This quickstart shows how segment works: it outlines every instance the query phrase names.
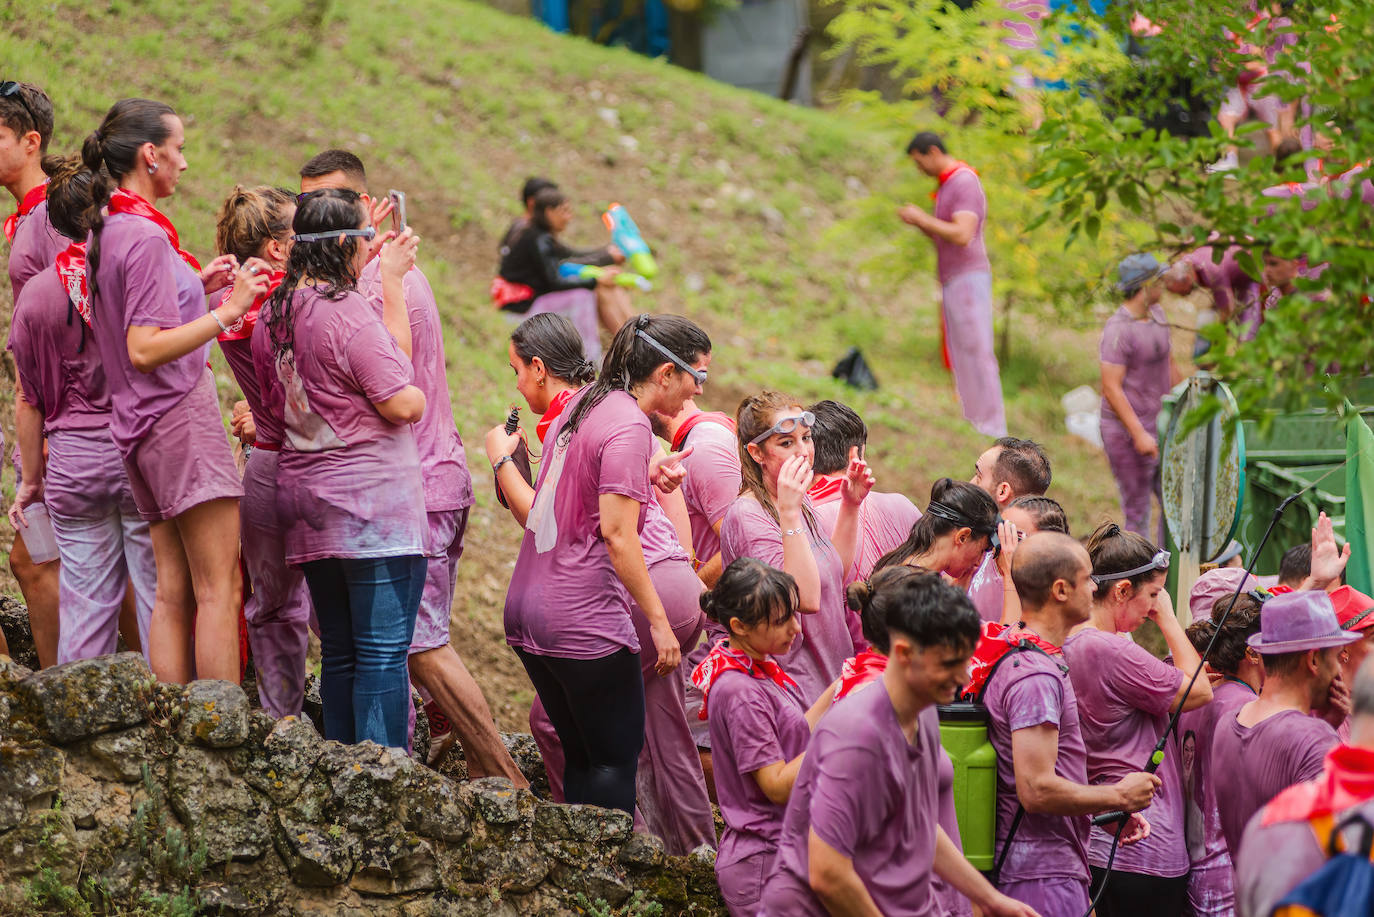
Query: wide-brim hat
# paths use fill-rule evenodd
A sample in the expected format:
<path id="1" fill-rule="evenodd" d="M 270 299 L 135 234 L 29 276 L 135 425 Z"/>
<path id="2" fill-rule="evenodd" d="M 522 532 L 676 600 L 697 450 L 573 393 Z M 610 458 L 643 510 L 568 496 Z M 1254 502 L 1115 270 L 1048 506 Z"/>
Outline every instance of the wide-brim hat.
<path id="1" fill-rule="evenodd" d="M 1189 608 L 1194 619 L 1210 620 L 1216 603 L 1221 598 L 1235 594 L 1239 588 L 1242 593 L 1250 590 L 1262 588 L 1263 584 L 1260 579 L 1252 575 L 1247 577 L 1245 569 L 1238 567 L 1221 567 L 1201 574 L 1192 587 L 1189 594 Z M 1246 586 L 1240 588 L 1243 578 Z"/>
<path id="2" fill-rule="evenodd" d="M 1147 252 L 1130 254 L 1120 262 L 1118 269 L 1119 278 L 1115 288 L 1120 292 L 1136 289 L 1151 280 L 1162 275 L 1167 268 L 1158 261 L 1155 256 Z"/>
<path id="3" fill-rule="evenodd" d="M 1343 646 L 1362 639 L 1362 634 L 1342 629 L 1338 621 L 1331 598 L 1323 591 L 1298 591 L 1273 597 L 1263 604 L 1261 616 L 1261 631 L 1247 639 L 1247 644 L 1262 654 L 1279 654 Z"/>
<path id="4" fill-rule="evenodd" d="M 1374 599 L 1348 585 L 1343 585 L 1329 593 L 1337 619 L 1341 627 L 1349 631 L 1362 632 L 1374 627 Z"/>

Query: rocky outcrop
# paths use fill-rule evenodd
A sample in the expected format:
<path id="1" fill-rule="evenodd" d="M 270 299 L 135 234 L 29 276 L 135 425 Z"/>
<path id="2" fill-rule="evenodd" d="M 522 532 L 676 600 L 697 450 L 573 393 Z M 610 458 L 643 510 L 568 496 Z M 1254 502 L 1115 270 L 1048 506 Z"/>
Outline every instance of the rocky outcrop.
<path id="1" fill-rule="evenodd" d="M 350 746 L 324 741 L 307 718 L 276 721 L 250 706 L 241 688 L 226 682 L 202 681 L 183 687 L 156 684 L 138 654 L 124 653 L 33 672 L 0 656 L 0 913 L 204 913 L 266 917 L 323 914 L 459 917 L 465 915 L 641 914 L 647 901 L 659 903 L 664 914 L 723 914 L 709 853 L 669 858 L 658 839 L 633 833 L 629 816 L 592 807 L 555 805 L 496 777 L 460 783 L 370 743 Z"/>

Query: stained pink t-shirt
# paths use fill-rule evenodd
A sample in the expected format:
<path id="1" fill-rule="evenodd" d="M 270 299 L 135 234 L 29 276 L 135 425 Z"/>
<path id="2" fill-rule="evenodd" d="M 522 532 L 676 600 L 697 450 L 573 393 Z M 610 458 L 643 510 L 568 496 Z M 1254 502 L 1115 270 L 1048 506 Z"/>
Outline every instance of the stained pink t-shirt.
<path id="1" fill-rule="evenodd" d="M 243 390 L 249 403 L 256 430 L 256 442 L 260 445 L 265 443 L 280 445 L 284 436 L 285 393 L 276 371 L 269 331 L 265 322 L 260 321 L 254 328 L 249 341 L 255 380 L 251 395 L 248 389 Z"/>
<path id="2" fill-rule="evenodd" d="M 100 237 L 99 263 L 92 286 L 92 332 L 109 383 L 112 406 L 112 435 L 124 458 L 129 458 L 156 421 L 190 392 L 205 371 L 209 342 L 144 374 L 133 366 L 127 347 L 127 330 L 132 326 L 149 326 L 164 329 L 173 329 L 203 316 L 208 310 L 203 285 L 197 273 L 176 253 L 163 230 L 147 218 L 121 212 L 106 217 Z"/>
<path id="3" fill-rule="evenodd" d="M 254 366 L 251 337 L 233 340 L 217 340 L 218 345 L 242 393 L 252 409 L 254 405 L 262 403 L 258 389 L 259 383 Z M 231 286 L 212 294 L 209 298 L 209 306 L 212 311 L 224 303 L 233 290 Z M 256 416 L 253 421 L 257 426 Z"/>
<path id="4" fill-rule="evenodd" d="M 1166 731 L 1171 706 L 1183 681 L 1183 672 L 1161 661 L 1123 635 L 1086 628 L 1069 637 L 1063 647 L 1077 701 L 1091 784 L 1111 784 L 1145 767 L 1160 736 Z M 1136 844 L 1117 848 L 1116 869 L 1161 877 L 1184 876 L 1190 870 L 1183 829 L 1183 789 L 1176 741 L 1172 738 L 1157 773 L 1163 783 L 1142 815 L 1150 821 L 1151 836 Z M 1112 836 L 1102 828 L 1092 828 L 1088 858 L 1093 866 L 1106 867 Z"/>
<path id="5" fill-rule="evenodd" d="M 844 661 L 856 654 L 849 618 L 854 615 L 845 605 L 843 574 L 840 559 L 826 532 L 820 530 L 809 530 L 809 538 L 820 576 L 820 610 L 815 613 L 799 615 L 802 631 L 790 652 L 776 658 L 798 685 L 808 706 L 840 675 Z M 778 524 L 753 497 L 739 497 L 724 516 L 721 532 L 722 565 L 727 566 L 738 557 L 749 557 L 778 569 L 783 567 L 782 532 Z M 803 501 L 806 508 L 812 505 L 808 497 Z"/>
<path id="6" fill-rule="evenodd" d="M 1004 611 L 1005 581 L 996 562 L 996 557 L 992 551 L 987 551 L 969 584 L 967 592 L 981 619 L 990 622 L 1000 622 Z"/>
<path id="7" fill-rule="evenodd" d="M 826 713 L 815 730 L 788 803 L 781 838 L 777 872 L 764 893 L 765 913 L 778 916 L 827 917 L 828 911 L 809 889 L 809 834 L 812 830 L 828 845 L 852 861 L 855 870 L 880 912 L 888 917 L 925 917 L 939 913 L 931 886 L 936 839 L 938 807 L 939 732 L 937 710 L 929 706 L 920 715 L 915 740 L 909 743 L 898 721 L 888 691 L 879 684 L 858 692 Z"/>
<path id="8" fill-rule="evenodd" d="M 73 242 L 53 229 L 48 214 L 48 204 L 45 199 L 27 214 L 18 219 L 15 234 L 10 246 L 7 269 L 11 281 L 13 302 L 17 302 L 21 290 L 30 279 L 54 263 L 56 257 Z"/>
<path id="9" fill-rule="evenodd" d="M 898 493 L 871 492 L 859 506 L 859 541 L 855 566 L 845 576 L 845 585 L 869 576 L 879 558 L 905 541 L 915 523 L 920 519 L 921 513 L 909 499 Z M 836 493 L 824 501 L 814 503 L 817 517 L 826 532 L 832 533 L 838 516 L 842 498 Z"/>
<path id="10" fill-rule="evenodd" d="M 720 539 L 714 528 L 740 493 L 741 479 L 737 439 L 735 433 L 722 425 L 708 420 L 697 424 L 689 433 L 684 444 L 692 446 L 692 453 L 681 460 L 687 474 L 680 488 L 687 506 L 692 531 L 693 549 L 699 562 L 706 563 L 720 551 Z"/>
<path id="11" fill-rule="evenodd" d="M 934 242 L 937 255 L 938 279 L 945 285 L 960 274 L 991 271 L 984 240 L 984 228 L 987 212 L 986 198 L 977 174 L 968 168 L 962 168 L 938 188 L 933 213 L 936 218 L 952 222 L 955 214 L 964 211 L 976 214 L 977 224 L 972 239 L 967 245 L 962 246 L 936 238 Z"/>
<path id="12" fill-rule="evenodd" d="M 471 476 L 466 464 L 464 447 L 453 417 L 443 340 L 442 323 L 432 289 L 420 268 L 412 268 L 403 280 L 404 295 L 411 328 L 414 384 L 425 394 L 427 407 L 424 416 L 412 426 L 420 454 L 427 512 L 439 512 L 472 507 L 474 500 Z M 381 316 L 382 288 L 379 259 L 373 259 L 364 268 L 358 280 L 358 289 Z"/>
<path id="13" fill-rule="evenodd" d="M 1170 369 L 1171 340 L 1169 326 L 1163 309 L 1158 305 L 1152 305 L 1146 319 L 1136 320 L 1123 305 L 1107 322 L 1100 339 L 1099 356 L 1102 363 L 1125 367 L 1122 387 L 1127 401 L 1146 431 L 1154 433 L 1164 396 L 1171 390 Z M 1101 401 L 1100 415 L 1103 422 L 1120 424 L 1119 420 L 1104 395 Z"/>
<path id="14" fill-rule="evenodd" d="M 645 507 L 643 528 L 640 533 L 641 545 L 647 566 L 665 560 L 690 561 L 690 556 L 679 540 L 677 529 L 659 503 L 656 489 L 651 488 L 651 499 Z"/>
<path id="15" fill-rule="evenodd" d="M 534 499 L 506 598 L 504 616 L 507 643 L 531 654 L 578 659 L 601 658 L 623 648 L 640 652 L 630 613 L 629 595 L 614 569 L 600 530 L 599 497 L 604 494 L 619 494 L 640 503 L 639 529 L 643 528 L 646 512 L 642 507 L 650 501 L 649 464 L 656 447 L 647 417 L 628 393 L 614 390 L 584 416 L 568 442 L 562 441 L 562 430 L 589 388 L 575 394 L 547 433 Z"/>
<path id="16" fill-rule="evenodd" d="M 82 429 L 103 429 L 109 426 L 110 398 L 104 370 L 90 332 L 70 303 L 64 286 L 54 267 L 50 266 L 31 278 L 21 291 L 12 319 L 8 347 L 13 352 L 26 401 L 43 411 L 45 432 Z"/>
<path id="17" fill-rule="evenodd" d="M 359 558 L 422 555 L 427 524 L 418 455 L 410 426 L 390 423 L 373 406 L 399 393 L 411 383 L 411 364 L 382 323 L 356 290 L 332 301 L 311 287 L 293 290 L 293 350 L 273 357 L 285 399 L 285 432 L 278 469 L 278 495 L 288 563 L 297 564 L 324 558 Z"/>
<path id="18" fill-rule="evenodd" d="M 1248 728 L 1240 725 L 1234 713 L 1223 718 L 1216 728 L 1211 757 L 1214 773 L 1227 776 L 1214 784 L 1222 831 L 1229 850 L 1238 850 L 1247 821 L 1282 790 L 1296 783 L 1314 779 L 1321 774 L 1325 755 L 1339 743 L 1335 730 L 1322 719 L 1293 710 L 1284 710 Z"/>

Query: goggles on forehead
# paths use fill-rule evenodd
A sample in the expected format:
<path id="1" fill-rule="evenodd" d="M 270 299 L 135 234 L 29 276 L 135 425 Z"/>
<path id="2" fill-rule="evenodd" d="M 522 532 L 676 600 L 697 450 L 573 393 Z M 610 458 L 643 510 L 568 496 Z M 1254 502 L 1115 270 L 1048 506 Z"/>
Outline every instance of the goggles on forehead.
<path id="1" fill-rule="evenodd" d="M 698 385 L 704 385 L 707 379 L 707 370 L 697 369 L 691 366 L 641 328 L 637 328 L 635 334 L 659 352 L 680 369 L 691 376 Z"/>
<path id="2" fill-rule="evenodd" d="M 28 114 L 33 124 L 33 130 L 39 130 L 39 121 L 23 94 L 21 85 L 16 81 L 7 80 L 0 83 L 0 97 L 15 99 L 24 109 Z"/>
<path id="3" fill-rule="evenodd" d="M 363 229 L 346 229 L 300 234 L 296 234 L 290 237 L 295 242 L 310 242 L 323 241 L 345 237 L 358 237 L 370 241 L 376 237 L 376 228 L 370 226 Z"/>
<path id="4" fill-rule="evenodd" d="M 1148 564 L 1117 573 L 1103 574 L 1093 574 L 1091 578 L 1096 583 L 1100 585 L 1110 581 L 1128 579 L 1137 575 L 1153 571 L 1168 571 L 1170 564 L 1170 554 L 1166 551 L 1159 551 Z"/>
<path id="5" fill-rule="evenodd" d="M 999 548 L 1000 540 L 997 536 L 995 523 L 991 530 L 976 524 L 964 514 L 956 509 L 946 504 L 932 500 L 926 510 L 927 514 L 946 521 L 961 527 L 968 528 L 976 534 L 991 538 L 993 548 Z"/>
<path id="6" fill-rule="evenodd" d="M 800 425 L 810 429 L 814 427 L 815 421 L 815 415 L 809 411 L 804 411 L 799 414 L 787 416 L 779 419 L 771 428 L 752 439 L 749 444 L 756 445 L 774 435 L 794 433 Z"/>

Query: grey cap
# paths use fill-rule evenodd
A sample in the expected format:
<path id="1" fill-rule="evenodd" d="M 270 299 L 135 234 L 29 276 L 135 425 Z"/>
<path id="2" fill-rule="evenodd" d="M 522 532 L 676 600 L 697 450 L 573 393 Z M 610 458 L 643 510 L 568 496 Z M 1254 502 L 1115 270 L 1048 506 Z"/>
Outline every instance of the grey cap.
<path id="1" fill-rule="evenodd" d="M 1150 253 L 1142 252 L 1129 255 L 1120 264 L 1118 270 L 1120 279 L 1116 285 L 1118 291 L 1137 289 L 1145 283 L 1161 275 L 1167 268 L 1163 265 Z"/>

